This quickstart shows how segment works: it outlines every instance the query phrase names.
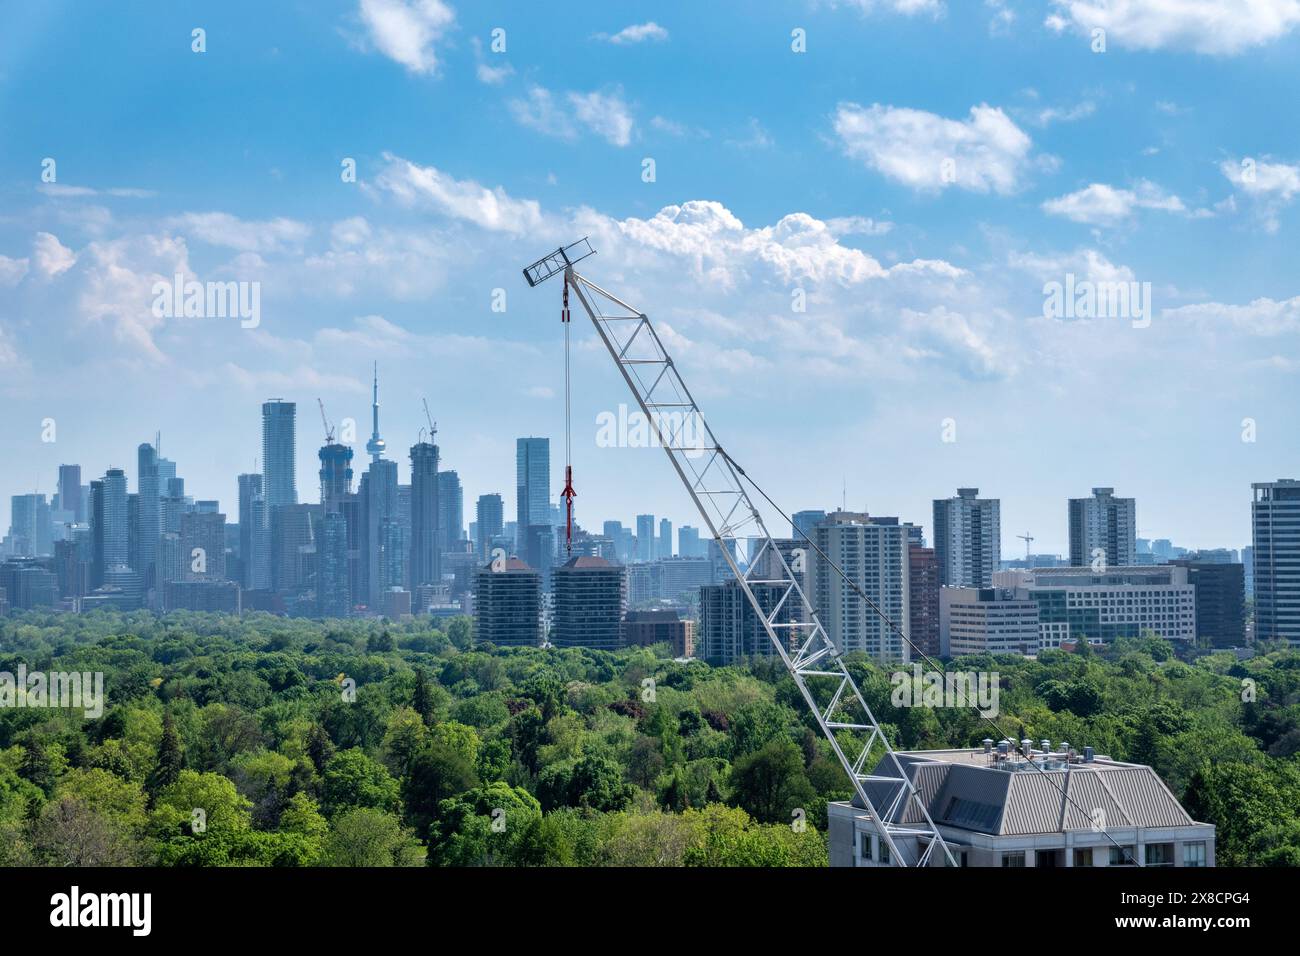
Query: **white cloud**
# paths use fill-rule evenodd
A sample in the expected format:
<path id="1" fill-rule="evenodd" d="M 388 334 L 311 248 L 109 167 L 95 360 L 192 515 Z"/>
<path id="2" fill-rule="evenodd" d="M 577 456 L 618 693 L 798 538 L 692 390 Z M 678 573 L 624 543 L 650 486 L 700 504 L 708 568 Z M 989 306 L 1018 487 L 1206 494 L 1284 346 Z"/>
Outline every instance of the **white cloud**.
<path id="1" fill-rule="evenodd" d="M 1163 316 L 1214 325 L 1226 325 L 1235 330 L 1259 336 L 1273 336 L 1300 332 L 1300 296 L 1280 301 L 1264 297 L 1256 299 L 1245 305 L 1236 305 L 1213 302 L 1195 304 L 1164 310 Z"/>
<path id="2" fill-rule="evenodd" d="M 1095 225 L 1114 225 L 1126 220 L 1139 208 L 1179 213 L 1187 212 L 1186 206 L 1178 196 L 1166 193 L 1153 183 L 1141 181 L 1132 189 L 1122 189 L 1099 183 L 1094 183 L 1081 190 L 1044 202 L 1041 207 L 1050 214 L 1064 217 L 1076 222 Z"/>
<path id="3" fill-rule="evenodd" d="M 1091 101 L 1084 101 L 1072 107 L 1050 107 L 1039 110 L 1032 118 L 1034 123 L 1039 126 L 1047 126 L 1057 122 L 1074 122 L 1093 115 L 1096 109 L 1095 103 Z"/>
<path id="4" fill-rule="evenodd" d="M 1054 9 L 1046 19 L 1047 26 L 1058 32 L 1072 30 L 1087 35 L 1097 28 L 1105 30 L 1108 43 L 1139 50 L 1176 49 L 1214 55 L 1235 54 L 1286 35 L 1300 23 L 1300 0 L 1052 0 Z"/>
<path id="5" fill-rule="evenodd" d="M 621 147 L 629 144 L 633 125 L 633 120 L 620 92 L 609 94 L 591 92 L 586 94 L 570 93 L 569 99 L 578 121 L 612 144 Z"/>
<path id="6" fill-rule="evenodd" d="M 306 224 L 286 218 L 258 221 L 241 219 L 225 212 L 191 212 L 169 219 L 168 225 L 210 244 L 248 252 L 265 252 L 298 249 L 309 236 L 312 229 Z"/>
<path id="7" fill-rule="evenodd" d="M 481 61 L 476 68 L 476 75 L 480 82 L 489 85 L 502 85 L 514 72 L 513 67 L 506 63 L 496 68 Z"/>
<path id="8" fill-rule="evenodd" d="M 586 93 L 570 92 L 565 95 L 565 106 L 548 90 L 539 86 L 531 86 L 527 99 L 512 99 L 508 105 L 513 117 L 522 125 L 547 135 L 567 139 L 575 139 L 581 126 L 616 146 L 626 146 L 630 142 L 634 121 L 620 89 L 607 93 L 596 91 Z"/>
<path id="9" fill-rule="evenodd" d="M 540 206 L 535 200 L 512 199 L 501 187 L 490 189 L 472 180 L 458 180 L 433 166 L 422 166 L 388 153 L 383 153 L 385 164 L 376 178 L 376 187 L 392 195 L 405 205 L 421 205 L 433 208 L 451 218 L 473 222 L 486 230 L 518 234 L 535 230 L 542 225 Z"/>
<path id="10" fill-rule="evenodd" d="M 418 75 L 434 72 L 439 64 L 435 45 L 451 27 L 456 17 L 452 8 L 441 0 L 360 0 L 359 14 L 371 42 L 381 53 Z"/>
<path id="11" fill-rule="evenodd" d="M 853 103 L 841 103 L 834 117 L 835 129 L 845 153 L 889 178 L 921 191 L 937 191 L 952 185 L 976 192 L 1012 193 L 1020 186 L 1028 166 L 1032 140 L 1000 109 L 983 104 L 971 108 L 968 120 L 951 120 L 926 111 L 875 104 L 866 108 Z M 944 176 L 946 160 L 953 160 L 952 177 Z"/>
<path id="12" fill-rule="evenodd" d="M 595 38 L 619 45 L 635 44 L 647 41 L 666 41 L 669 37 L 669 31 L 652 21 L 641 24 L 630 25 L 612 35 L 597 34 Z"/>
<path id="13" fill-rule="evenodd" d="M 1300 165 L 1296 165 L 1245 158 L 1239 161 L 1225 160 L 1220 166 L 1221 172 L 1239 191 L 1250 198 L 1256 214 L 1267 233 L 1276 233 L 1280 227 L 1279 213 L 1300 191 Z M 1230 196 L 1220 205 L 1226 212 L 1235 212 L 1237 207 L 1234 196 Z"/>
<path id="14" fill-rule="evenodd" d="M 12 287 L 17 285 L 27 273 L 29 268 L 29 258 L 12 258 L 0 255 L 0 286 Z"/>
<path id="15" fill-rule="evenodd" d="M 846 6 L 859 9 L 864 15 L 880 10 L 909 16 L 923 14 L 938 16 L 944 13 L 946 8 L 944 0 L 828 0 L 831 7 Z"/>
<path id="16" fill-rule="evenodd" d="M 37 188 L 42 193 L 59 198 L 81 198 L 95 196 L 107 196 L 119 198 L 150 198 L 158 195 L 155 191 L 130 187 L 114 187 L 100 190 L 95 188 L 56 183 L 41 183 Z"/>
<path id="17" fill-rule="evenodd" d="M 1288 202 L 1300 189 L 1300 165 L 1294 165 L 1245 159 L 1240 161 L 1225 160 L 1220 167 L 1222 174 L 1238 188 L 1248 194 L 1273 196 Z"/>
<path id="18" fill-rule="evenodd" d="M 64 273 L 76 263 L 77 256 L 70 248 L 63 246 L 55 236 L 47 232 L 38 232 L 34 238 L 32 259 L 38 272 L 45 277 L 50 278 Z"/>

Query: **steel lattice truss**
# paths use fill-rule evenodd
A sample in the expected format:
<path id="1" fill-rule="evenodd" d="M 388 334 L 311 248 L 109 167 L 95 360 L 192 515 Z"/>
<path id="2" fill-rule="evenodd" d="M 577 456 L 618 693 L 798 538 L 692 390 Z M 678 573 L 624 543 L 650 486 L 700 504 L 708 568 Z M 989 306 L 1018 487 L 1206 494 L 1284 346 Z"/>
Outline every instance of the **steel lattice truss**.
<path id="1" fill-rule="evenodd" d="M 590 318 L 649 422 L 653 437 L 665 450 L 754 611 L 842 765 L 880 838 L 888 844 L 893 865 L 956 865 L 953 855 L 938 831 L 912 778 L 905 770 L 812 607 L 786 555 L 775 543 L 742 482 L 741 474 L 715 438 L 648 317 L 565 266 L 565 279 Z M 761 585 L 776 589 L 777 602 L 765 609 L 753 590 Z M 747 542 L 759 542 L 742 572 L 735 551 Z M 891 773 L 871 774 L 873 754 L 876 762 Z"/>

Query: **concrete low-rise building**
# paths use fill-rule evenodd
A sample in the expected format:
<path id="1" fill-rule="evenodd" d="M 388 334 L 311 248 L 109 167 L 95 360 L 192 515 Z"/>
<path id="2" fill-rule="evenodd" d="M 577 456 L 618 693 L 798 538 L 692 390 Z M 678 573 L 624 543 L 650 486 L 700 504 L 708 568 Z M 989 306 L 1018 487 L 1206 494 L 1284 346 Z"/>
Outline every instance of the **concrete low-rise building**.
<path id="1" fill-rule="evenodd" d="M 1192 819 L 1151 767 L 1093 755 L 1088 747 L 1081 756 L 1063 742 L 1054 749 L 1046 740 L 1035 750 L 1030 740 L 1015 744 L 984 741 L 984 748 L 904 752 L 896 755 L 959 867 L 1103 867 L 1108 866 L 1207 867 L 1215 865 L 1215 827 Z M 867 813 L 855 800 L 828 804 L 830 862 L 832 866 L 888 866 L 899 862 Z M 916 800 L 899 800 L 895 817 L 889 820 L 895 848 L 910 866 L 925 852 L 925 839 L 906 828 L 924 821 Z M 876 780 L 866 785 L 869 797 L 881 812 L 895 802 L 901 784 L 878 780 L 881 775 L 894 775 L 887 756 L 875 769 Z M 935 867 L 947 864 L 937 847 L 927 862 Z"/>
<path id="2" fill-rule="evenodd" d="M 939 591 L 939 636 L 941 657 L 950 657 L 986 653 L 1013 653 L 1027 655 L 1038 653 L 1040 639 L 1038 604 L 1024 593 L 998 588 L 942 587 Z"/>

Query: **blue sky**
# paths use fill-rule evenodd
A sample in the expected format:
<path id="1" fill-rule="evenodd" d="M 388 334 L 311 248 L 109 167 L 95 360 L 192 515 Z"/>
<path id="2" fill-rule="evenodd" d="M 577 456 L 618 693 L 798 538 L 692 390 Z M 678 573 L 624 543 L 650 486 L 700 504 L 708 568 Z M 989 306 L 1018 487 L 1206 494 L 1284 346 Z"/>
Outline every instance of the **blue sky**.
<path id="1" fill-rule="evenodd" d="M 588 275 L 651 314 L 720 438 L 790 510 L 848 504 L 929 524 L 929 501 L 969 484 L 1003 500 L 1004 555 L 1018 554 L 1025 529 L 1043 551 L 1065 548 L 1065 499 L 1103 484 L 1137 498 L 1141 533 L 1203 547 L 1247 544 L 1249 482 L 1297 474 L 1297 231 L 1300 1 L 1168 0 L 1157 7 L 1120 0 L 848 0 L 783 4 L 569 3 L 561 17 L 544 5 L 433 0 L 366 0 L 346 3 L 42 4 L 9 9 L 0 38 L 0 454 L 0 495 L 52 489 L 59 462 L 80 462 L 88 477 L 122 464 L 134 484 L 134 446 L 158 431 L 193 495 L 220 498 L 234 520 L 235 477 L 259 454 L 259 402 L 276 395 L 299 402 L 299 497 L 314 499 L 319 395 L 333 418 L 355 417 L 365 443 L 370 361 L 381 362 L 384 435 L 404 465 L 429 398 L 446 466 L 460 471 L 467 499 L 501 491 L 512 513 L 515 436 L 552 435 L 558 493 L 563 416 L 558 288 L 526 289 L 519 268 L 556 245 L 590 233 L 599 251 Z M 631 399 L 585 326 L 574 345 L 576 514 L 589 525 L 646 511 L 698 524 L 660 451 L 595 447 L 596 415 Z M 228 318 L 160 319 L 151 313 L 153 282 L 180 272 L 191 280 L 260 282 L 261 324 L 251 330 Z M 1152 321 L 1044 318 L 1044 284 L 1081 280 L 1150 283 Z M 340 180 L 343 159 L 356 160 L 357 183 Z M 206 52 L 192 52 L 192 29 L 205 30 Z M 507 311 L 490 310 L 496 288 L 506 289 Z M 807 311 L 791 311 L 793 290 L 807 294 Z M 44 419 L 56 421 L 56 441 L 41 441 Z M 807 52 L 792 51 L 793 30 L 804 30 Z M 42 181 L 44 159 L 55 159 L 56 181 Z M 942 441 L 943 420 L 955 421 L 956 442 Z"/>

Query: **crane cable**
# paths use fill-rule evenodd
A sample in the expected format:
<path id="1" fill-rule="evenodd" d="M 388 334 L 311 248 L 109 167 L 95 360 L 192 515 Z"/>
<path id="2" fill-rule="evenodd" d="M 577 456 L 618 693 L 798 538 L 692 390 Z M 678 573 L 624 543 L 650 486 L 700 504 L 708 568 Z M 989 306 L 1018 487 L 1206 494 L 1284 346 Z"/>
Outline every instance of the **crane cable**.
<path id="1" fill-rule="evenodd" d="M 567 271 L 564 277 L 561 319 L 564 331 L 565 442 L 565 486 L 561 496 L 565 499 L 566 511 L 566 558 L 572 557 L 572 502 L 576 494 L 572 486 L 571 447 L 571 383 L 570 360 L 570 334 L 569 277 Z"/>

